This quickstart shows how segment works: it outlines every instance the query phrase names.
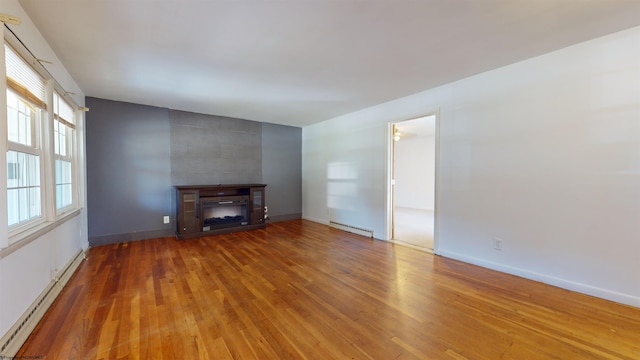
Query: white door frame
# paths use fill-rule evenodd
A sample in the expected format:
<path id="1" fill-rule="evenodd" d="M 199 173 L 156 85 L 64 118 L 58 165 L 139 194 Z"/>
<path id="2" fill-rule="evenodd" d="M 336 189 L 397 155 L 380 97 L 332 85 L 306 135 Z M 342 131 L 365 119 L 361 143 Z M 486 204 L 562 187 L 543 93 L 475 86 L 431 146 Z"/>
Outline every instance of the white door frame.
<path id="1" fill-rule="evenodd" d="M 396 121 L 392 121 L 388 123 L 387 137 L 387 149 L 386 200 L 386 240 L 393 241 L 393 214 L 394 208 L 393 189 L 394 145 L 393 134 L 395 125 L 404 121 L 411 120 L 423 117 L 435 116 L 435 158 L 434 201 L 434 245 L 433 252 L 438 255 L 439 245 L 439 228 L 440 208 L 439 203 L 440 185 L 440 112 L 439 109 L 432 112 L 428 112 L 423 115 Z"/>

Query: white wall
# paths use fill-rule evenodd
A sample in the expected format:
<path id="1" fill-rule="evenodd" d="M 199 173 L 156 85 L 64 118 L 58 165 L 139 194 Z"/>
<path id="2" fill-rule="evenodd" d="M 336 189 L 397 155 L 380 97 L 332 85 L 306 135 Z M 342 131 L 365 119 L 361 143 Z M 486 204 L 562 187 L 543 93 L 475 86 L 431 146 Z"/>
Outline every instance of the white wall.
<path id="1" fill-rule="evenodd" d="M 83 208 L 79 215 L 60 223 L 52 230 L 22 247 L 8 251 L 4 249 L 0 250 L 0 295 L 0 332 L 0 339 L 6 333 L 54 278 L 60 269 L 66 265 L 77 251 L 88 246 L 86 220 L 86 212 Z M 53 64 L 46 67 L 56 80 L 68 91 L 76 93 L 75 100 L 79 105 L 84 106 L 84 96 L 53 51 L 23 10 L 16 0 L 0 0 L 0 12 L 21 17 L 22 24 L 18 26 L 9 25 L 16 34 L 37 57 L 53 61 Z M 83 119 L 80 119 L 77 128 L 80 160 L 84 160 L 84 132 Z M 7 209 L 5 196 L 1 205 L 0 218 L 5 219 L 0 231 L 3 239 L 0 243 L 6 243 L 7 233 L 6 225 Z M 0 148 L 6 148 L 6 136 L 0 136 Z M 80 182 L 84 183 L 84 165 L 81 171 Z M 86 197 L 83 193 L 80 200 L 86 208 L 84 201 Z M 6 119 L 2 116 L 4 126 L 6 129 Z M 2 94 L 6 85 L 3 79 Z M 6 188 L 2 187 L 2 192 L 6 193 Z"/>
<path id="2" fill-rule="evenodd" d="M 349 225 L 372 230 L 378 236 L 384 233 L 385 209 L 385 194 L 382 185 L 386 176 L 386 165 L 388 128 L 386 123 L 377 123 L 364 120 L 353 122 L 327 122 L 310 127 L 303 128 L 302 149 L 303 154 L 302 169 L 303 178 L 302 201 L 304 218 L 324 223 L 333 220 Z"/>
<path id="3" fill-rule="evenodd" d="M 439 242 L 435 251 L 439 254 L 640 307 L 640 128 L 640 28 L 633 28 L 469 78 L 303 128 L 303 217 L 322 222 L 333 220 L 375 230 L 376 238 L 384 238 L 387 232 L 385 215 L 387 123 L 438 111 L 440 115 L 440 163 L 437 194 L 439 205 Z M 346 163 L 357 176 L 351 184 L 344 207 L 327 207 L 328 188 L 327 169 L 332 163 Z M 493 237 L 503 238 L 503 251 L 492 250 Z"/>
<path id="4" fill-rule="evenodd" d="M 394 193 L 394 205 L 398 207 L 403 207 L 416 209 L 433 211 L 435 204 L 435 136 L 418 136 L 416 137 L 407 137 L 395 142 L 394 149 L 395 156 L 394 167 L 394 176 L 395 180 Z"/>

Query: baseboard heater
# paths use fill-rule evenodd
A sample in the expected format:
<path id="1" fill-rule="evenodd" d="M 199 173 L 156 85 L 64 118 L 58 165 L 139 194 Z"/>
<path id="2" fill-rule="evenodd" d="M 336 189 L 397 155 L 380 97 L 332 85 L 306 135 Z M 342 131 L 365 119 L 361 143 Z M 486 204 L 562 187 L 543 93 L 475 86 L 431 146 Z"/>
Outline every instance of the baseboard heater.
<path id="1" fill-rule="evenodd" d="M 13 358 L 23 344 L 59 294 L 81 263 L 85 258 L 85 253 L 81 248 L 59 273 L 55 277 L 18 320 L 0 341 L 0 359 L 9 358 Z"/>
<path id="2" fill-rule="evenodd" d="M 358 227 L 350 225 L 340 223 L 333 221 L 329 221 L 329 225 L 334 228 L 342 230 L 353 233 L 371 238 L 373 238 L 373 231 L 371 230 Z"/>

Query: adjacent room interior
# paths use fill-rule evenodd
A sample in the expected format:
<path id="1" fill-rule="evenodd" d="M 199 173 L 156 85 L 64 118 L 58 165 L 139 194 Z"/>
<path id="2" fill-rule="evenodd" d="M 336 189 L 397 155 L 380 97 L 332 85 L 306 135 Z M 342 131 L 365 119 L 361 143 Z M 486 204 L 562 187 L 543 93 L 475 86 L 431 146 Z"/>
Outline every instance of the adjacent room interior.
<path id="1" fill-rule="evenodd" d="M 7 152 L 0 167 L 0 233 L 0 333 L 0 357 L 103 358 L 393 358 L 517 359 L 530 358 L 640 358 L 640 1 L 373 1 L 81 1 L 0 0 L 3 88 L 0 142 Z"/>
<path id="2" fill-rule="evenodd" d="M 435 211 L 436 147 L 436 115 L 431 115 L 393 123 L 390 161 L 391 207 L 391 239 L 399 243 L 414 246 L 420 249 L 432 252 L 434 248 L 435 228 Z"/>

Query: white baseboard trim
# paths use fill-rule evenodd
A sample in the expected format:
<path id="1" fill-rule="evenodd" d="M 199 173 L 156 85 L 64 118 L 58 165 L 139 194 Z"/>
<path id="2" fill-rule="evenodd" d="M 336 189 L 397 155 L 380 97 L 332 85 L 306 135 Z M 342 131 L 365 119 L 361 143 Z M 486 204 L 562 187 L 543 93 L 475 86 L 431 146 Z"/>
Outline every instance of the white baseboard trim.
<path id="1" fill-rule="evenodd" d="M 305 220 L 306 220 L 318 223 L 325 225 L 329 225 L 329 221 L 327 220 L 320 219 L 312 217 L 304 216 L 303 214 L 302 219 Z"/>
<path id="2" fill-rule="evenodd" d="M 524 269 L 489 261 L 482 259 L 468 256 L 454 252 L 440 250 L 436 252 L 437 255 L 458 260 L 476 265 L 498 271 L 514 275 L 569 290 L 631 306 L 640 307 L 640 297 L 614 291 L 564 279 Z"/>
<path id="3" fill-rule="evenodd" d="M 84 250 L 80 249 L 58 274 L 52 280 L 25 312 L 0 340 L 0 359 L 9 359 L 14 358 L 17 353 L 41 319 L 85 258 L 85 254 Z"/>
<path id="4" fill-rule="evenodd" d="M 329 222 L 329 226 L 340 230 L 345 231 L 359 235 L 364 236 L 371 238 L 373 238 L 373 230 L 367 229 L 360 227 L 355 226 L 348 224 L 341 223 L 334 221 L 330 220 Z"/>
<path id="5" fill-rule="evenodd" d="M 341 230 L 349 232 L 366 237 L 373 238 L 373 230 L 367 229 L 362 228 L 347 224 L 340 223 L 332 220 L 326 220 L 314 218 L 306 216 L 302 216 L 302 219 L 305 220 L 311 221 L 332 227 Z"/>

